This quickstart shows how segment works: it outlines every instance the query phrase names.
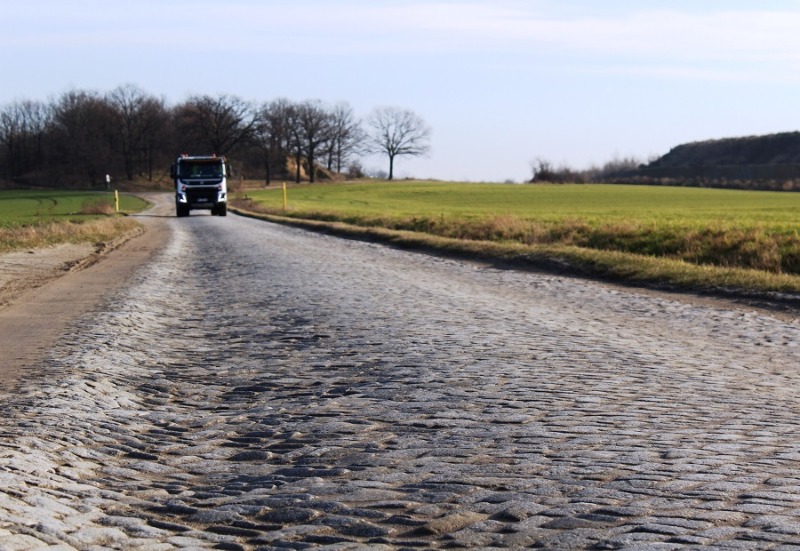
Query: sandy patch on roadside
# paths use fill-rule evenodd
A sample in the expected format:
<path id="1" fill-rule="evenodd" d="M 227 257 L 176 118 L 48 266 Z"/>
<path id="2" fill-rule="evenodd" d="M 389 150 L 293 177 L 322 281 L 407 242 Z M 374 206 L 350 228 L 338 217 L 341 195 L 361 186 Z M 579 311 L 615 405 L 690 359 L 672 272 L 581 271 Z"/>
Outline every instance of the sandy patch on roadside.
<path id="1" fill-rule="evenodd" d="M 51 247 L 10 252 L 0 255 L 0 308 L 5 306 L 28 290 L 38 287 L 78 266 L 95 252 L 95 246 L 89 243 L 63 244 Z"/>
<path id="2" fill-rule="evenodd" d="M 43 248 L 27 249 L 0 254 L 0 309 L 6 307 L 28 292 L 70 272 L 81 270 L 93 265 L 110 252 L 118 248 L 128 241 L 144 233 L 145 227 L 139 227 L 111 241 L 93 244 L 89 243 L 67 243 Z"/>

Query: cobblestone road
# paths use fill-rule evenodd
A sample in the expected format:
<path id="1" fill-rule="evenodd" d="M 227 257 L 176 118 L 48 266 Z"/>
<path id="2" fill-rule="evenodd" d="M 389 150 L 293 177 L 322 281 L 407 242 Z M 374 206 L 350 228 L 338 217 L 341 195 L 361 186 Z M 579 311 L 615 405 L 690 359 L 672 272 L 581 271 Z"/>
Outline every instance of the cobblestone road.
<path id="1" fill-rule="evenodd" d="M 726 549 L 800 549 L 800 324 L 758 314 L 630 293 L 578 280 L 496 269 L 303 232 L 236 217 L 195 216 L 170 222 L 174 230 L 169 247 L 99 311 L 83 320 L 41 368 L 42 376 L 2 399 L 0 433 L 0 549 L 307 549 L 451 549 L 455 548 L 668 549 L 696 546 Z"/>

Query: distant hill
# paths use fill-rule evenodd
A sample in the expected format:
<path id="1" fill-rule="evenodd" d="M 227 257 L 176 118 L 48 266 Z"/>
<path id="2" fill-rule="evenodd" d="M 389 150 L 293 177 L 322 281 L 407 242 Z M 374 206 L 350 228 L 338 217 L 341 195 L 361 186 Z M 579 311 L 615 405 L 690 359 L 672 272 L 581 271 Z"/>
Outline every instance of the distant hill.
<path id="1" fill-rule="evenodd" d="M 688 143 L 676 146 L 663 156 L 624 175 L 623 179 L 651 183 L 765 189 L 800 190 L 800 132 L 787 132 L 768 135 L 720 139 Z"/>
<path id="2" fill-rule="evenodd" d="M 757 165 L 800 164 L 800 132 L 789 132 L 768 135 L 719 139 L 684 144 L 675 147 L 666 154 L 649 165 L 655 167 L 721 166 L 734 165 Z"/>

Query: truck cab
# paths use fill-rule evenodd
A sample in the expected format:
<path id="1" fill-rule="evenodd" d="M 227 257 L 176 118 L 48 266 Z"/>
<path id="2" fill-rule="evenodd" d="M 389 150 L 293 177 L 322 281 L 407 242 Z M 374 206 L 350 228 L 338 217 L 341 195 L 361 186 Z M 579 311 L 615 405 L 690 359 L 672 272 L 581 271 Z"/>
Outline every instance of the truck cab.
<path id="1" fill-rule="evenodd" d="M 230 168 L 224 157 L 214 155 L 208 156 L 198 156 L 180 155 L 172 165 L 170 173 L 175 185 L 175 193 L 176 215 L 180 217 L 189 216 L 191 210 L 205 209 L 210 210 L 213 215 L 226 216 L 227 212 L 227 179 L 230 174 Z"/>

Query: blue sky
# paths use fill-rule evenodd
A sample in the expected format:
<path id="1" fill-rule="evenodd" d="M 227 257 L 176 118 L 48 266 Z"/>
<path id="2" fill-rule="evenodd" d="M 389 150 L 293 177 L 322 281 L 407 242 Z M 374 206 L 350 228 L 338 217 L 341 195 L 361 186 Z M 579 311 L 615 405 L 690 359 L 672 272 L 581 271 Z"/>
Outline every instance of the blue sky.
<path id="1" fill-rule="evenodd" d="M 20 99 L 48 99 L 74 88 L 106 92 L 129 82 L 174 104 L 193 94 L 230 94 L 259 102 L 285 97 L 294 100 L 348 101 L 361 117 L 377 106 L 395 105 L 413 110 L 432 126 L 432 151 L 426 158 L 398 160 L 396 175 L 474 181 L 524 180 L 530 176 L 530 161 L 539 158 L 581 169 L 622 155 L 646 159 L 666 153 L 673 146 L 690 141 L 798 130 L 800 126 L 800 0 L 655 0 L 651 1 L 593 0 L 368 0 L 140 0 L 124 3 L 89 0 L 0 0 L 4 32 L 0 36 L 0 105 Z M 380 159 L 367 159 L 366 166 L 381 168 Z"/>

